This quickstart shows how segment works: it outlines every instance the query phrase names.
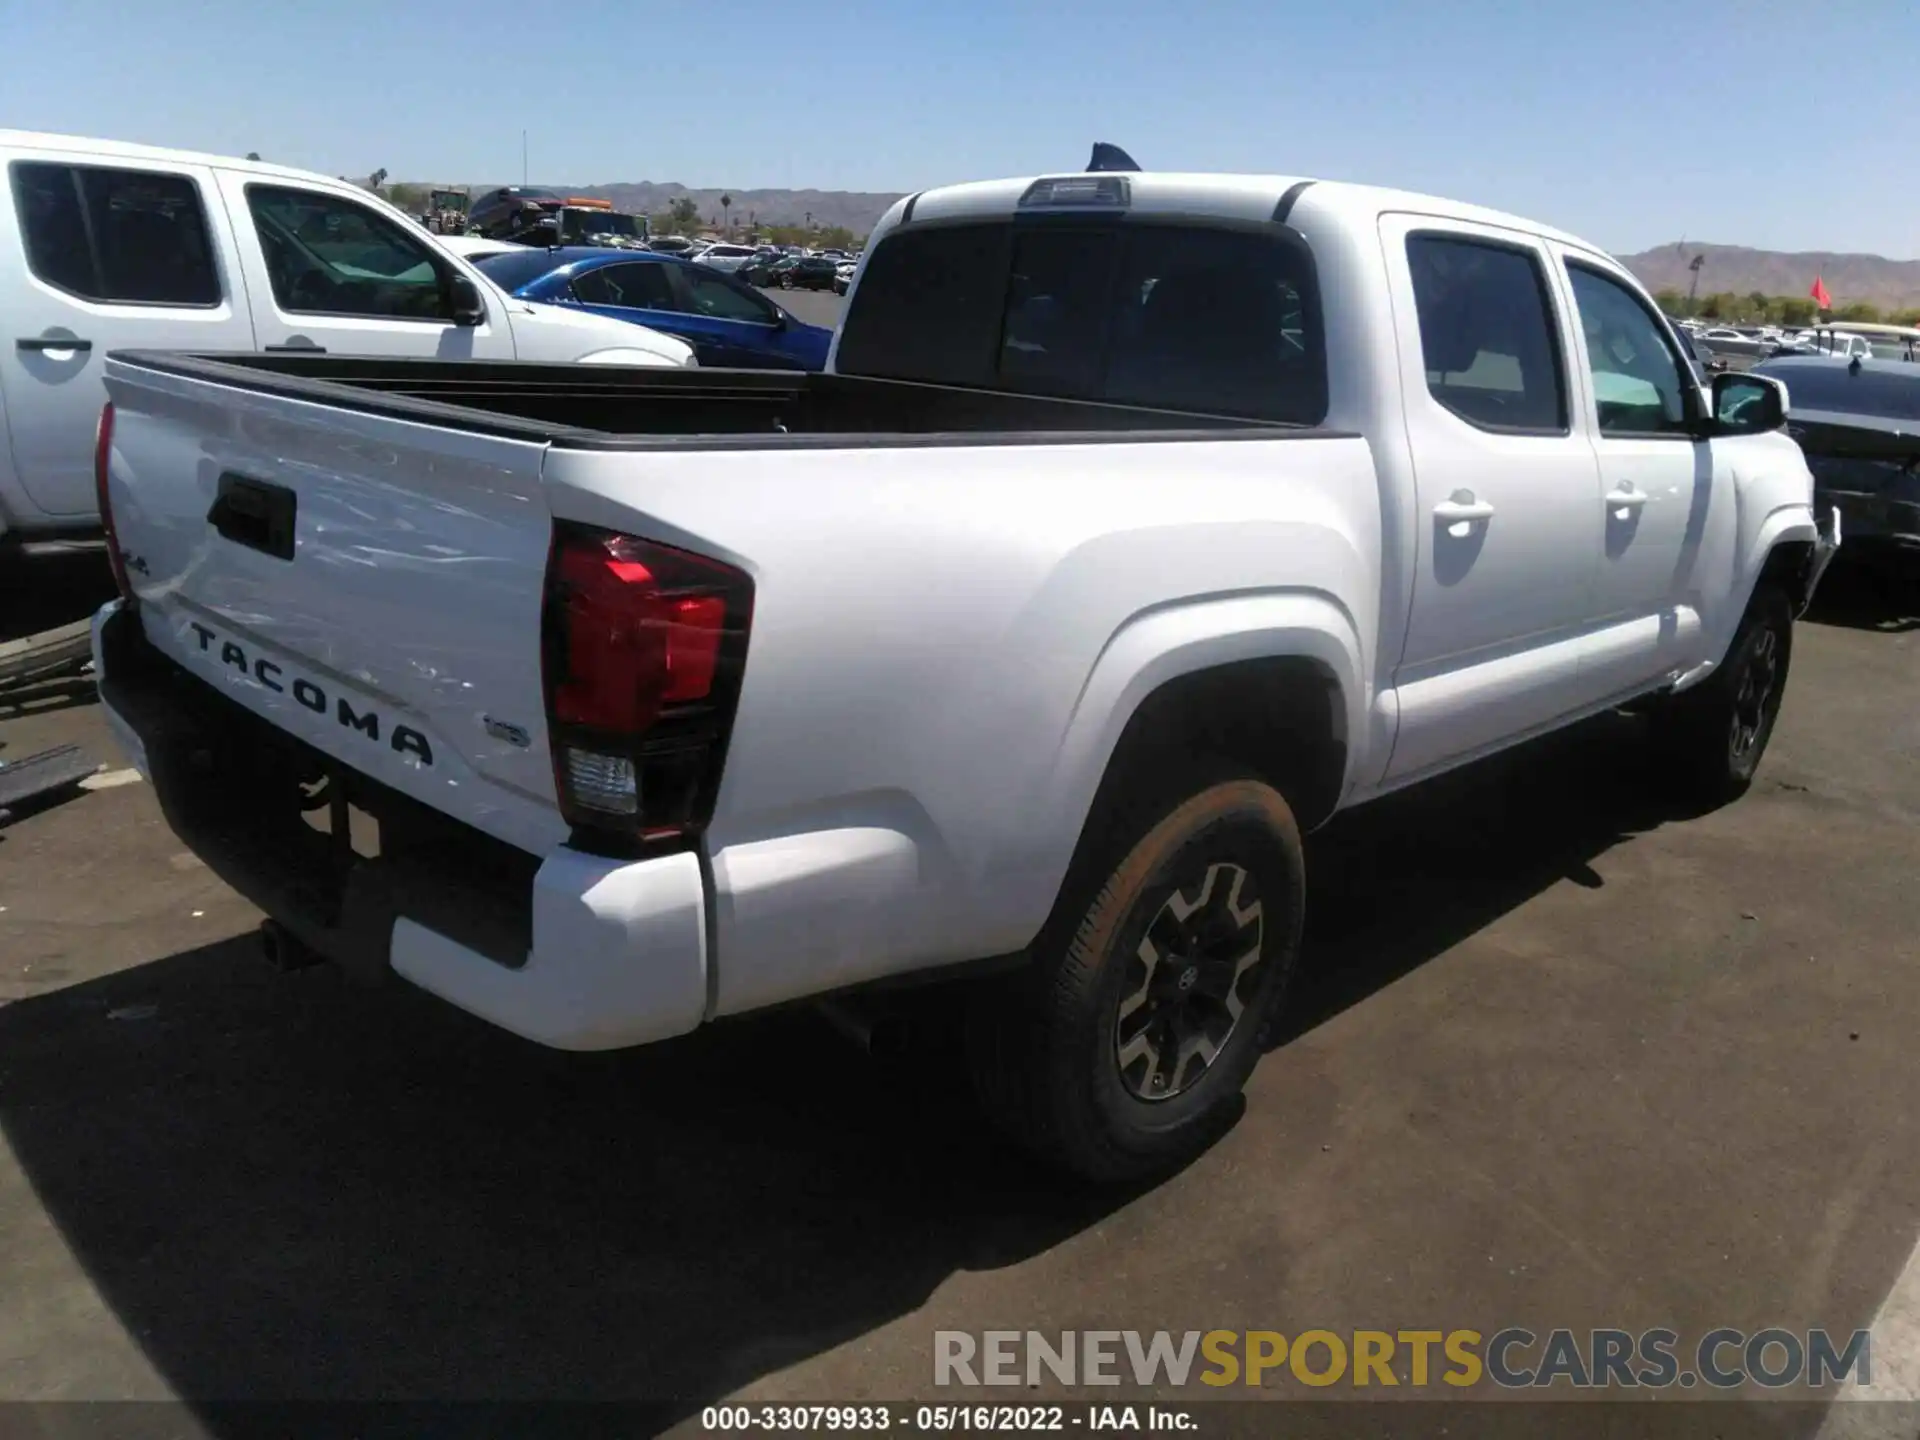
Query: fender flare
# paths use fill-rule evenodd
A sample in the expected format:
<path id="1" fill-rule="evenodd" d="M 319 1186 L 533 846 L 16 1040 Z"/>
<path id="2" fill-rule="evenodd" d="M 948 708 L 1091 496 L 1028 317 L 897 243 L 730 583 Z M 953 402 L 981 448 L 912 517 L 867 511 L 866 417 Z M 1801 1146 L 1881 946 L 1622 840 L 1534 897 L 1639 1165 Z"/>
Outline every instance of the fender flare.
<path id="1" fill-rule="evenodd" d="M 1115 631 L 1092 664 L 1061 737 L 1051 769 L 1020 825 L 1032 843 L 1021 868 L 1026 912 L 1042 917 L 1051 911 L 1119 742 L 1140 705 L 1167 682 L 1201 671 L 1252 659 L 1304 659 L 1324 669 L 1338 690 L 1336 713 L 1344 727 L 1346 766 L 1338 791 L 1343 796 L 1351 787 L 1358 757 L 1368 735 L 1369 658 L 1353 615 L 1338 599 L 1320 591 L 1246 593 L 1186 599 L 1134 614 Z"/>
<path id="2" fill-rule="evenodd" d="M 1783 545 L 1808 544 L 1817 554 L 1824 541 L 1809 503 L 1795 501 L 1777 507 L 1762 520 L 1751 543 L 1738 555 L 1738 584 L 1723 610 L 1712 617 L 1703 652 L 1708 657 L 1679 678 L 1672 687 L 1672 694 L 1690 690 L 1717 672 L 1744 618 L 1773 553 Z"/>

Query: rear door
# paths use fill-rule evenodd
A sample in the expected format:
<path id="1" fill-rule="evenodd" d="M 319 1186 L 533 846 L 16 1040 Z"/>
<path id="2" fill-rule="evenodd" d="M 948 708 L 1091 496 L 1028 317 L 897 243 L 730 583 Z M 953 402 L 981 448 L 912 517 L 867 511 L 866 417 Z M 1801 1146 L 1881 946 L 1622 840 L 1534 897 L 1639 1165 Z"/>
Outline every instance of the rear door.
<path id="1" fill-rule="evenodd" d="M 104 355 L 113 348 L 250 350 L 255 342 L 239 258 L 224 219 L 212 170 L 200 166 L 143 160 L 133 164 L 79 161 L 67 151 L 11 151 L 7 165 L 8 195 L 0 210 L 0 325 L 0 391 L 6 401 L 14 466 L 27 496 L 48 518 L 85 522 L 96 515 L 92 441 L 105 394 L 101 382 Z"/>
<path id="2" fill-rule="evenodd" d="M 460 271 L 423 234 L 344 194 L 257 174 L 221 171 L 219 184 L 254 300 L 255 331 L 263 349 L 317 348 L 335 353 L 471 359 L 513 359 L 514 343 L 503 299 L 486 286 L 479 287 L 487 318 L 477 327 L 454 324 L 449 282 Z"/>
<path id="3" fill-rule="evenodd" d="M 1387 779 L 1409 778 L 1550 723 L 1576 706 L 1583 633 L 1591 624 L 1595 570 L 1603 543 L 1601 497 L 1593 448 L 1577 427 L 1565 311 L 1552 257 L 1536 237 L 1492 227 L 1399 213 L 1382 217 L 1381 235 L 1395 314 L 1404 409 L 1416 474 L 1418 561 L 1407 636 L 1396 674 L 1401 720 Z"/>

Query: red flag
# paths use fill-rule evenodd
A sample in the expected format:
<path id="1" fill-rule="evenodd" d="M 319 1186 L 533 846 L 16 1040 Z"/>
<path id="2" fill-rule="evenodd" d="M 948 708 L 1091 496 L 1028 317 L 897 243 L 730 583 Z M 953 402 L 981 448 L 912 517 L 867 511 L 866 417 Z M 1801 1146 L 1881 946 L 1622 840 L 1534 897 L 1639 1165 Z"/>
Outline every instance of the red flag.
<path id="1" fill-rule="evenodd" d="M 1809 293 L 1821 310 L 1828 310 L 1832 308 L 1831 297 L 1825 286 L 1822 278 L 1817 275 Z"/>

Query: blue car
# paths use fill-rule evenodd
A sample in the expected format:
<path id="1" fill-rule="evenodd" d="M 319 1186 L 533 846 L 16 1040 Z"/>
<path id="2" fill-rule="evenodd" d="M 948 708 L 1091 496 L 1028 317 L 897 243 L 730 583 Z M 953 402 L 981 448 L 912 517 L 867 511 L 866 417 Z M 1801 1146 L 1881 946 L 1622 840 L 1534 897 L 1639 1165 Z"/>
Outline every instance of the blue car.
<path id="1" fill-rule="evenodd" d="M 823 370 L 834 332 L 802 322 L 750 286 L 721 271 L 662 253 L 566 246 L 490 255 L 474 262 L 492 280 L 514 297 L 536 302 L 567 305 L 640 324 L 687 341 L 702 367 Z"/>

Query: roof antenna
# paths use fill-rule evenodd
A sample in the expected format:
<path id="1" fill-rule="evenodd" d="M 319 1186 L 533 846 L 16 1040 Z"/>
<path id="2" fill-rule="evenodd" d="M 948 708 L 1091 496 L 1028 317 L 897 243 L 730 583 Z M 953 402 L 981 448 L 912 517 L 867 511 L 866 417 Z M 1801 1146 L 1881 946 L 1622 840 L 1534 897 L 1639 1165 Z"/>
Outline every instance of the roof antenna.
<path id="1" fill-rule="evenodd" d="M 1122 148 L 1106 142 L 1094 142 L 1091 157 L 1086 168 L 1090 172 L 1117 171 L 1139 171 L 1141 167 Z"/>

